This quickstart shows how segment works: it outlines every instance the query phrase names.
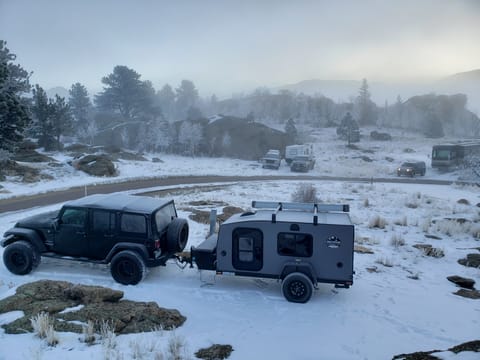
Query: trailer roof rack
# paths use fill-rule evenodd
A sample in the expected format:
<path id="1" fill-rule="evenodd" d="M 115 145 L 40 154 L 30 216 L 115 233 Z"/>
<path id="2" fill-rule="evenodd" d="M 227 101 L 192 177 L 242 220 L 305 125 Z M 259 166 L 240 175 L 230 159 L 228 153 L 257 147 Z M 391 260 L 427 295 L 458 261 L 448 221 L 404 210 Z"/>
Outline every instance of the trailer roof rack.
<path id="1" fill-rule="evenodd" d="M 313 221 L 314 225 L 318 225 L 318 212 L 349 212 L 349 204 L 326 204 L 310 203 L 288 202 L 281 202 L 259 201 L 252 201 L 252 208 L 261 209 L 275 209 L 275 211 L 272 215 L 272 222 L 275 223 L 276 221 L 276 216 L 279 211 L 288 210 L 310 212 L 314 214 Z"/>

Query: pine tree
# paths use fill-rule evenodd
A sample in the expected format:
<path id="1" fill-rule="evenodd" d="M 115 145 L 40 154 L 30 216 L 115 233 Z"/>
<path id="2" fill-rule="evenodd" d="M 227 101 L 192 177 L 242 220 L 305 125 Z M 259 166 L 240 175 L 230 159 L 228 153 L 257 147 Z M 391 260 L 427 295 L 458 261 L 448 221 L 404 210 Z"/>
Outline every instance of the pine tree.
<path id="1" fill-rule="evenodd" d="M 89 129 L 91 125 L 91 119 L 90 115 L 91 107 L 91 102 L 86 87 L 80 83 L 77 82 L 71 86 L 71 88 L 69 91 L 69 96 L 68 103 L 70 107 L 72 116 L 74 120 L 73 127 L 74 132 L 78 135 L 83 136 L 87 135 Z"/>
<path id="2" fill-rule="evenodd" d="M 294 144 L 296 143 L 298 137 L 298 133 L 295 125 L 295 121 L 291 118 L 290 118 L 285 125 L 285 133 L 287 134 L 289 143 Z"/>
<path id="3" fill-rule="evenodd" d="M 358 120 L 361 125 L 373 125 L 376 123 L 378 115 L 377 113 L 375 104 L 372 102 L 368 84 L 367 80 L 363 78 L 362 84 L 359 90 L 359 94 L 356 100 L 356 104 L 358 116 Z"/>
<path id="4" fill-rule="evenodd" d="M 66 102 L 64 98 L 57 95 L 55 97 L 55 101 L 49 101 L 49 105 L 51 109 L 50 113 L 52 125 L 52 134 L 55 138 L 56 142 L 56 149 L 59 150 L 63 147 L 60 141 L 61 136 L 71 134 L 73 130 L 73 118 L 70 107 Z"/>
<path id="5" fill-rule="evenodd" d="M 194 83 L 189 80 L 182 80 L 180 86 L 176 90 L 176 106 L 178 119 L 183 120 L 187 118 L 188 112 L 190 108 L 195 106 L 198 99 L 198 91 L 195 87 Z"/>
<path id="6" fill-rule="evenodd" d="M 0 150 L 4 150 L 2 158 L 9 158 L 11 153 L 15 151 L 19 143 L 23 140 L 24 130 L 31 121 L 27 106 L 28 100 L 21 95 L 30 91 L 29 78 L 30 75 L 20 66 L 12 63 L 16 59 L 16 55 L 11 53 L 6 46 L 6 42 L 0 39 Z"/>
<path id="7" fill-rule="evenodd" d="M 168 83 L 162 87 L 162 89 L 158 91 L 156 97 L 157 97 L 157 101 L 159 105 L 163 115 L 168 122 L 175 120 L 175 94 L 172 88 Z"/>
<path id="8" fill-rule="evenodd" d="M 44 147 L 46 151 L 54 149 L 55 139 L 53 135 L 52 108 L 45 90 L 37 84 L 33 90 L 33 104 L 31 109 L 33 116 L 33 121 L 31 130 L 32 136 L 38 139 L 39 146 Z"/>
<path id="9" fill-rule="evenodd" d="M 102 78 L 102 83 L 105 85 L 103 91 L 95 96 L 95 104 L 102 110 L 120 113 L 126 121 L 137 120 L 144 115 L 153 111 L 154 91 L 152 84 L 149 82 L 140 80 L 141 75 L 132 69 L 125 66 L 115 66 L 113 72 L 107 76 Z"/>

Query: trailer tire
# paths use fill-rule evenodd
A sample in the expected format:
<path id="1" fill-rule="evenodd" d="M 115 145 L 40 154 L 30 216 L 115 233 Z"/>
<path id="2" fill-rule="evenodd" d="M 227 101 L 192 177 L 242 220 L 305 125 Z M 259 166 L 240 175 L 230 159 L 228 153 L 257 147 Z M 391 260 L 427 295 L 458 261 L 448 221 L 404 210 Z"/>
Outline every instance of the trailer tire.
<path id="1" fill-rule="evenodd" d="M 139 283 L 145 276 L 146 272 L 146 267 L 145 263 L 143 259 L 137 252 L 130 250 L 125 250 L 116 254 L 113 258 L 110 265 L 111 274 L 115 281 L 122 284 L 127 285 L 135 285 Z"/>
<path id="2" fill-rule="evenodd" d="M 183 251 L 187 243 L 188 239 L 189 232 L 189 228 L 187 220 L 179 218 L 175 218 L 168 226 L 167 231 L 167 251 L 172 252 L 179 252 Z"/>
<path id="3" fill-rule="evenodd" d="M 33 245 L 27 241 L 21 240 L 13 243 L 7 246 L 4 251 L 3 255 L 3 259 L 4 263 L 8 270 L 14 274 L 19 275 L 25 275 L 31 272 L 35 268 L 37 267 L 40 262 L 40 256 L 39 252 L 35 249 Z"/>
<path id="4" fill-rule="evenodd" d="M 285 277 L 282 283 L 282 292 L 285 298 L 290 302 L 301 303 L 305 303 L 309 301 L 312 295 L 313 291 L 313 284 L 310 278 L 306 275 L 299 272 L 295 272 L 291 273 Z"/>

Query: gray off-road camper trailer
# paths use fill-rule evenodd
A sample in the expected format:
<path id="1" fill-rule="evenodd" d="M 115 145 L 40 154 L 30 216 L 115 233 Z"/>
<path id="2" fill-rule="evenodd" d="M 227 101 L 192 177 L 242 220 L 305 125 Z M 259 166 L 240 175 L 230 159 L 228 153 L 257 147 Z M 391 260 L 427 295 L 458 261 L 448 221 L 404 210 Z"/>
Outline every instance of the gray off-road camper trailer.
<path id="1" fill-rule="evenodd" d="M 280 279 L 282 283 L 282 293 L 288 301 L 304 303 L 310 299 L 317 283 L 331 283 L 338 287 L 347 288 L 353 284 L 353 267 L 354 227 L 348 213 L 349 209 L 348 205 L 333 205 L 309 203 L 289 203 L 253 201 L 251 206 L 256 210 L 234 215 L 220 225 L 218 235 L 213 232 L 199 246 L 191 248 L 191 263 L 195 262 L 200 270 L 215 270 L 217 274 L 232 273 L 236 275 Z"/>

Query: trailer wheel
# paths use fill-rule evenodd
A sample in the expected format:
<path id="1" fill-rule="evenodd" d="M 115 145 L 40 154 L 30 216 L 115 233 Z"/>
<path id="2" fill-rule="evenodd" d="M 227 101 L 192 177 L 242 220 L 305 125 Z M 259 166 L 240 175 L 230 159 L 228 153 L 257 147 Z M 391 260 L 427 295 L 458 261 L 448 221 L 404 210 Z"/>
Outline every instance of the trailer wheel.
<path id="1" fill-rule="evenodd" d="M 137 252 L 129 250 L 125 250 L 116 254 L 113 258 L 110 265 L 111 274 L 115 281 L 122 284 L 127 285 L 135 285 L 139 283 L 144 277 L 146 273 L 146 267 L 145 263 L 143 259 Z"/>
<path id="2" fill-rule="evenodd" d="M 309 277 L 301 272 L 295 272 L 290 274 L 285 277 L 282 283 L 282 292 L 284 296 L 288 301 L 293 302 L 300 303 L 304 303 L 308 302 L 312 295 L 313 291 L 313 284 Z"/>
<path id="3" fill-rule="evenodd" d="M 40 255 L 33 245 L 26 241 L 20 240 L 8 245 L 4 251 L 3 256 L 3 260 L 8 270 L 14 274 L 19 275 L 25 275 L 31 272 L 40 262 Z"/>
<path id="4" fill-rule="evenodd" d="M 167 231 L 167 251 L 172 252 L 179 252 L 183 251 L 186 245 L 188 240 L 189 230 L 188 222 L 184 219 L 179 218 L 175 218 L 168 226 Z"/>

